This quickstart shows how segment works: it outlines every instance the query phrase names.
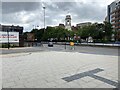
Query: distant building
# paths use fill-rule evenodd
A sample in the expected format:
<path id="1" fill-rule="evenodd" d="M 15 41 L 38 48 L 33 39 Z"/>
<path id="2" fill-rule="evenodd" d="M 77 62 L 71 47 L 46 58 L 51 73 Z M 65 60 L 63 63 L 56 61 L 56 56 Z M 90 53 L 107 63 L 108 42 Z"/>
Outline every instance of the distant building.
<path id="1" fill-rule="evenodd" d="M 117 33 L 117 38 L 120 39 L 120 1 L 118 0 L 117 0 L 113 2 L 109 5 L 108 4 L 107 17 L 106 21 L 110 22 L 111 23 L 113 28 Z"/>
<path id="2" fill-rule="evenodd" d="M 35 41 L 35 37 L 34 33 L 27 33 L 27 41 Z"/>
<path id="3" fill-rule="evenodd" d="M 24 42 L 23 33 L 23 27 L 19 26 L 9 25 L 1 25 L 0 23 L 0 31 L 5 32 L 19 32 L 19 42 L 18 46 L 24 46 Z"/>
<path id="4" fill-rule="evenodd" d="M 77 27 L 73 26 L 71 27 L 72 31 L 77 31 L 79 29 Z"/>
<path id="5" fill-rule="evenodd" d="M 65 28 L 65 25 L 63 24 L 59 24 L 59 27 L 64 28 Z"/>
<path id="6" fill-rule="evenodd" d="M 65 29 L 67 29 L 71 31 L 72 30 L 71 27 L 71 16 L 69 15 L 67 15 L 65 19 Z"/>
<path id="7" fill-rule="evenodd" d="M 85 26 L 88 26 L 92 24 L 91 22 L 87 22 L 83 23 L 80 23 L 76 25 L 78 27 L 76 28 L 81 28 Z"/>

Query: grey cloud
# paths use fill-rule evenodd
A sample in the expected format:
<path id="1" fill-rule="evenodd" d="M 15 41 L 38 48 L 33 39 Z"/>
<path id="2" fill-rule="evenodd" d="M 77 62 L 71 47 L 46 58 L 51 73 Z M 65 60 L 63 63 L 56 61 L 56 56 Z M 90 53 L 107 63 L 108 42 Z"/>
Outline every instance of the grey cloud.
<path id="1" fill-rule="evenodd" d="M 76 6 L 76 2 L 58 2 L 57 1 L 56 6 L 58 6 L 59 10 L 68 11 L 75 7 Z"/>
<path id="2" fill-rule="evenodd" d="M 74 23 L 78 23 L 86 21 L 94 21 L 99 22 L 103 21 L 106 14 L 106 7 L 102 7 L 101 8 L 100 3 L 91 2 L 87 3 L 81 2 L 3 2 L 2 7 L 3 13 L 3 22 L 5 23 L 9 22 L 10 23 L 16 23 L 20 24 L 22 23 L 21 20 L 19 20 L 21 16 L 20 17 L 19 13 L 26 12 L 24 16 L 23 14 L 23 18 L 28 15 L 29 17 L 30 16 L 29 19 L 24 22 L 23 24 L 29 24 L 30 27 L 26 26 L 28 27 L 24 28 L 28 30 L 33 26 L 31 25 L 38 25 L 42 27 L 45 25 L 43 25 L 44 19 L 43 8 L 41 7 L 45 6 L 46 7 L 45 12 L 46 10 L 46 26 L 49 25 L 58 25 L 60 23 L 64 23 L 65 15 L 69 13 L 68 12 L 71 14 L 72 18 L 72 22 Z M 34 14 L 33 16 L 32 16 L 29 15 Z M 16 14 L 17 12 L 17 16 Z M 28 29 L 26 28 L 30 28 Z"/>
<path id="3" fill-rule="evenodd" d="M 104 7 L 100 7 L 99 5 L 90 3 L 85 3 L 87 4 L 80 4 L 80 5 L 75 7 L 71 10 L 72 14 L 77 14 L 76 20 L 77 18 L 80 19 L 87 20 L 96 21 L 94 20 L 98 21 L 102 21 L 105 16 L 106 10 L 106 8 Z"/>
<path id="4" fill-rule="evenodd" d="M 2 13 L 5 14 L 13 13 L 23 11 L 33 11 L 39 8 L 40 4 L 39 2 L 2 2 Z"/>
<path id="5" fill-rule="evenodd" d="M 74 2 L 54 2 L 50 4 L 49 3 L 45 3 L 46 9 L 46 16 L 50 16 L 48 17 L 46 17 L 46 24 L 56 24 L 56 25 L 61 22 L 59 22 L 60 21 L 64 21 L 65 17 L 61 16 L 61 14 L 67 14 L 68 12 L 69 10 L 70 12 L 71 7 L 72 7 L 77 4 Z M 57 20 L 59 21 L 57 22 L 53 20 Z M 60 20 L 60 19 L 61 19 L 62 20 Z M 62 22 L 63 23 L 65 22 Z"/>
<path id="6" fill-rule="evenodd" d="M 49 18 L 47 18 L 47 22 L 50 23 L 54 23 L 54 19 L 62 19 L 66 17 L 62 17 L 59 15 L 63 14 L 67 14 L 68 12 L 71 13 L 72 19 L 72 21 L 77 22 L 75 23 L 83 22 L 88 20 L 89 21 L 102 22 L 104 19 L 106 12 L 106 7 L 101 7 L 98 3 L 94 2 L 89 3 L 79 2 L 54 2 L 56 3 L 52 3 L 52 5 L 49 4 L 48 6 L 46 3 L 47 11 L 46 9 L 46 14 L 49 15 Z"/>

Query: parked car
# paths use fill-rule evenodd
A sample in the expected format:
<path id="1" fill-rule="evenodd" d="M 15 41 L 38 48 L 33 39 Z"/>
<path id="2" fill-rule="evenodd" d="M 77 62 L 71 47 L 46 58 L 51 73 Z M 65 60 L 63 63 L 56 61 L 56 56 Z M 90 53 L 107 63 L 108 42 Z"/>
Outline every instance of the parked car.
<path id="1" fill-rule="evenodd" d="M 53 47 L 53 42 L 51 41 L 49 42 L 48 43 L 48 47 Z"/>

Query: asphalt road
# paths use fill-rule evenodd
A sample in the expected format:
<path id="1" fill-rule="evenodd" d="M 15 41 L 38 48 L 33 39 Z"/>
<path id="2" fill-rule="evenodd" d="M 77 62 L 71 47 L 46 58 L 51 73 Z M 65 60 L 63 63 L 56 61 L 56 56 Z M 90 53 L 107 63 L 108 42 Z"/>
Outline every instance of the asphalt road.
<path id="1" fill-rule="evenodd" d="M 1 50 L 1 54 L 6 54 L 19 53 L 34 52 L 49 51 L 57 51 L 70 52 L 74 52 L 85 53 L 92 54 L 105 55 L 109 55 L 118 56 L 118 51 L 120 51 L 120 50 L 117 49 L 119 48 L 104 47 L 98 47 L 84 46 L 75 46 L 75 50 L 71 50 L 69 45 L 66 46 L 66 50 L 65 47 L 65 45 L 55 45 L 52 47 L 48 47 L 47 44 L 44 44 L 43 47 L 28 47 L 18 48 L 14 48 L 6 49 L 8 48 L 4 49 L 0 49 Z"/>

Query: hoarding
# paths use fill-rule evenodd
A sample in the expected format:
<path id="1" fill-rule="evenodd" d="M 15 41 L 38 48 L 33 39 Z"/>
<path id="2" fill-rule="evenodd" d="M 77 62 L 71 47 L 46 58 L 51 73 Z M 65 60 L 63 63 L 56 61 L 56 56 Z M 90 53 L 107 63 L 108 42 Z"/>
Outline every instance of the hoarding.
<path id="1" fill-rule="evenodd" d="M 9 43 L 19 43 L 19 32 L 4 32 L 0 31 L 0 43 L 8 43 L 9 40 Z M 9 36 L 9 37 L 8 38 L 8 36 Z"/>

